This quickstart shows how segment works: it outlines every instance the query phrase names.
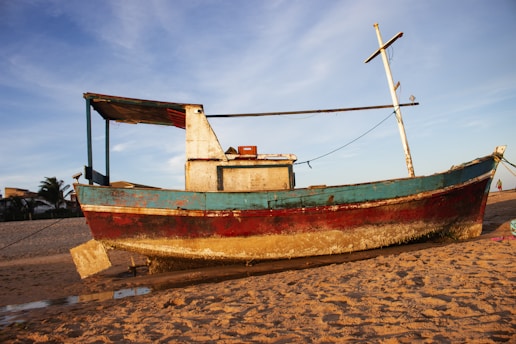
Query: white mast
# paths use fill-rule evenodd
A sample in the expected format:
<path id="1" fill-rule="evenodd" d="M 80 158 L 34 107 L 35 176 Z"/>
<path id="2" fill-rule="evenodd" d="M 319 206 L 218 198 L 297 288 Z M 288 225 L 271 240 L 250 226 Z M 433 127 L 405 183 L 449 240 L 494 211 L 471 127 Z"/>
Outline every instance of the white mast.
<path id="1" fill-rule="evenodd" d="M 396 91 L 397 86 L 395 86 L 393 80 L 387 56 L 385 49 L 395 42 L 399 38 L 404 34 L 400 32 L 392 38 L 386 43 L 383 43 L 378 24 L 376 22 L 374 26 L 376 30 L 378 40 L 380 48 L 367 59 L 364 61 L 367 63 L 380 54 L 381 54 L 390 90 L 399 130 L 405 154 L 406 162 L 409 175 L 411 177 L 415 176 L 409 147 L 405 132 L 403 121 Z"/>

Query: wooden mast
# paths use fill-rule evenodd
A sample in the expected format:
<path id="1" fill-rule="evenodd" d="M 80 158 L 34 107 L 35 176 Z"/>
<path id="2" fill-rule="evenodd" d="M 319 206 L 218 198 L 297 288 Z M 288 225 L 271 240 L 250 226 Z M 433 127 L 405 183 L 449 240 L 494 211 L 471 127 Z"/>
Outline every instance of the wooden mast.
<path id="1" fill-rule="evenodd" d="M 410 151 L 405 131 L 399 103 L 396 91 L 397 86 L 394 85 L 391 71 L 386 52 L 385 50 L 399 38 L 404 34 L 400 32 L 384 44 L 382 40 L 381 34 L 379 29 L 379 25 L 375 22 L 374 26 L 376 30 L 378 41 L 380 48 L 376 51 L 364 62 L 367 63 L 380 54 L 381 54 L 390 90 L 399 130 L 405 154 L 406 161 L 408 172 L 410 177 L 415 177 Z"/>

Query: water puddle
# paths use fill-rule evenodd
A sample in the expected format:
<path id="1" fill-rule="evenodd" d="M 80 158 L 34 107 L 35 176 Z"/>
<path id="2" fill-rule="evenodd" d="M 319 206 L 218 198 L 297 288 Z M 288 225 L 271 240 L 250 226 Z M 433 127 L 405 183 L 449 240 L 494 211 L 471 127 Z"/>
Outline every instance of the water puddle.
<path id="1" fill-rule="evenodd" d="M 65 306 L 88 302 L 114 300 L 143 295 L 151 293 L 152 289 L 148 287 L 136 287 L 132 288 L 128 288 L 115 291 L 110 291 L 98 293 L 67 297 L 49 300 L 36 301 L 22 304 L 10 305 L 0 307 L 0 328 L 15 323 L 22 323 L 25 321 L 22 319 L 24 312 L 37 309 L 45 308 L 53 306 Z"/>

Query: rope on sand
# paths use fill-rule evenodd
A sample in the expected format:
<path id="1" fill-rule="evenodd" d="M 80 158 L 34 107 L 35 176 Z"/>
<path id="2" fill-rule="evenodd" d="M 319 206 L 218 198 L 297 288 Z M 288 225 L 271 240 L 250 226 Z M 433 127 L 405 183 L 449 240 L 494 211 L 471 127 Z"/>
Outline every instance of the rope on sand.
<path id="1" fill-rule="evenodd" d="M 5 249 L 22 241 L 37 234 L 50 227 L 56 224 L 64 219 L 65 218 L 62 218 L 44 227 L 39 229 L 32 233 L 20 239 L 6 245 L 0 248 L 0 251 Z"/>

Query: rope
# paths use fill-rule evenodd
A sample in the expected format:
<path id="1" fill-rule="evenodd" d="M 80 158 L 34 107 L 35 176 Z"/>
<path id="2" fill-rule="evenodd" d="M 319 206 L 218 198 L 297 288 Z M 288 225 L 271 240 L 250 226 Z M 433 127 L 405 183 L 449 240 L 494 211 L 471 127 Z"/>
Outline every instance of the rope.
<path id="1" fill-rule="evenodd" d="M 375 129 L 383 123 L 390 117 L 394 114 L 395 114 L 395 111 L 391 113 L 386 117 L 370 129 L 365 132 L 356 138 L 350 141 L 344 145 L 337 148 L 329 152 L 315 158 L 308 160 L 300 162 L 294 163 L 296 165 L 303 164 L 307 163 L 306 164 L 311 168 L 310 162 L 320 159 L 336 152 L 350 145 L 363 137 Z"/>
<path id="2" fill-rule="evenodd" d="M 509 162 L 504 159 L 502 160 L 505 160 L 505 162 L 503 161 L 501 162 L 504 167 L 514 176 L 516 176 L 516 172 L 515 174 L 511 169 L 509 169 L 505 163 L 506 162 L 513 166 L 515 165 Z"/>
<path id="3" fill-rule="evenodd" d="M 65 218 L 61 218 L 54 222 L 22 238 L 13 242 L 8 244 L 0 249 L 0 251 L 5 249 L 22 241 L 37 234 L 50 227 L 56 224 L 64 219 Z"/>
<path id="4" fill-rule="evenodd" d="M 511 165 L 512 167 L 516 168 L 516 165 L 510 162 L 504 157 L 502 157 L 502 160 L 507 163 Z"/>

